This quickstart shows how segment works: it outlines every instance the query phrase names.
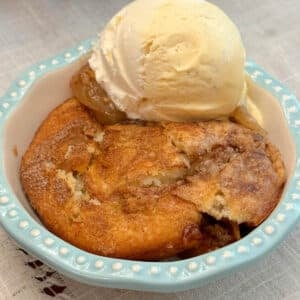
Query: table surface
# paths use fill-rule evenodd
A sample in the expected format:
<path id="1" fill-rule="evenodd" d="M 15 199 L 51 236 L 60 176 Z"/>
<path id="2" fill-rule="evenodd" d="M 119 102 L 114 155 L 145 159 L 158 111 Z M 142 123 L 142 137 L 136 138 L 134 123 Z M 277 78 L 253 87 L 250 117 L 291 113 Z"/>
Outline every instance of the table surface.
<path id="1" fill-rule="evenodd" d="M 298 225 L 285 241 L 274 251 L 258 263 L 244 270 L 195 290 L 166 295 L 88 287 L 65 278 L 41 265 L 17 248 L 0 227 L 0 299 L 34 299 L 48 299 L 47 292 L 57 299 L 189 299 L 300 299 L 300 226 Z M 95 35 L 116 11 L 129 1 L 125 0 L 91 0 L 87 1 L 47 0 L 0 0 L 0 96 L 4 93 L 9 84 L 27 67 Z M 239 26 L 249 58 L 253 59 L 286 85 L 300 98 L 300 0 L 254 0 L 250 1 L 222 0 L 211 1 L 220 6 L 234 21 Z M 61 288 L 53 289 L 55 284 Z"/>

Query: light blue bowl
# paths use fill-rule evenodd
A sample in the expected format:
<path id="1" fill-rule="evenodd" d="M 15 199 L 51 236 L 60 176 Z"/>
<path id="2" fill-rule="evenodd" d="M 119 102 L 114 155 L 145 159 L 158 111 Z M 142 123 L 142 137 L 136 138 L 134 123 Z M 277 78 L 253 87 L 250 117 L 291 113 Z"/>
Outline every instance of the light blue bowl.
<path id="1" fill-rule="evenodd" d="M 246 71 L 256 83 L 273 94 L 278 100 L 287 120 L 289 130 L 295 144 L 297 161 L 282 200 L 266 221 L 241 240 L 218 250 L 186 260 L 167 262 L 146 262 L 115 259 L 94 255 L 81 250 L 55 236 L 33 218 L 22 205 L 14 193 L 4 173 L 4 147 L 3 138 L 1 140 L 0 157 L 1 161 L 0 172 L 0 220 L 3 227 L 16 242 L 30 253 L 60 272 L 74 279 L 88 284 L 101 286 L 149 291 L 172 292 L 196 288 L 212 279 L 218 278 L 256 261 L 276 246 L 287 234 L 299 219 L 300 215 L 300 105 L 296 98 L 279 82 L 269 75 L 252 61 L 247 61 L 246 66 Z M 44 74 L 70 64 L 91 49 L 91 41 L 89 40 L 69 50 L 32 67 L 13 83 L 0 102 L 0 122 L 1 138 L 3 136 L 4 126 L 13 111 L 19 104 L 34 82 Z"/>

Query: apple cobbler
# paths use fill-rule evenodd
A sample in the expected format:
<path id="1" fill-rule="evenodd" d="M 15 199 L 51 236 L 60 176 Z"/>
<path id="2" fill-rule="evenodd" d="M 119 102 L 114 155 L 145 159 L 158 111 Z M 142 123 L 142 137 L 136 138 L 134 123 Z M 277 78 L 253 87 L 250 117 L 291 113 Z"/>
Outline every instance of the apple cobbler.
<path id="1" fill-rule="evenodd" d="M 115 124 L 105 125 L 98 122 L 90 110 L 73 98 L 68 100 L 51 112 L 38 130 L 31 144 L 23 157 L 21 167 L 21 180 L 25 191 L 32 205 L 47 228 L 65 240 L 85 250 L 105 256 L 146 260 L 164 259 L 176 256 L 188 257 L 213 250 L 238 240 L 243 234 L 261 223 L 270 213 L 278 202 L 285 179 L 285 171 L 279 152 L 267 139 L 256 132 L 229 121 L 211 121 L 190 123 L 123 121 Z"/>

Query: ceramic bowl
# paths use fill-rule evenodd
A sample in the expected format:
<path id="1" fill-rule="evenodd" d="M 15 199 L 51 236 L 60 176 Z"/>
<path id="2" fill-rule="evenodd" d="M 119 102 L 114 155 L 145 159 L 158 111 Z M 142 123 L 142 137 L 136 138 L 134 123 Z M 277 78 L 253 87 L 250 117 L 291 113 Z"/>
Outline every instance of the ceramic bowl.
<path id="1" fill-rule="evenodd" d="M 22 74 L 11 86 L 0 102 L 0 124 L 1 136 L 0 157 L 1 161 L 0 172 L 0 221 L 3 227 L 14 240 L 27 251 L 63 274 L 85 283 L 102 286 L 150 291 L 171 292 L 199 287 L 210 280 L 218 278 L 256 261 L 276 246 L 294 226 L 300 215 L 300 105 L 296 98 L 280 83 L 251 61 L 246 62 L 246 71 L 257 85 L 249 84 L 249 94 L 254 99 L 253 108 L 259 111 L 264 128 L 269 132 L 269 139 L 281 149 L 288 173 L 288 180 L 280 202 L 269 218 L 249 234 L 237 242 L 207 254 L 180 261 L 156 262 L 146 262 L 107 258 L 91 254 L 75 247 L 51 233 L 42 225 L 30 206 L 21 188 L 18 171 L 21 157 L 38 127 L 50 111 L 71 95 L 69 80 L 72 75 L 86 60 L 87 54 L 91 48 L 91 41 L 86 41 L 75 47 L 32 67 Z M 266 90 L 256 93 L 260 88 L 256 85 Z"/>

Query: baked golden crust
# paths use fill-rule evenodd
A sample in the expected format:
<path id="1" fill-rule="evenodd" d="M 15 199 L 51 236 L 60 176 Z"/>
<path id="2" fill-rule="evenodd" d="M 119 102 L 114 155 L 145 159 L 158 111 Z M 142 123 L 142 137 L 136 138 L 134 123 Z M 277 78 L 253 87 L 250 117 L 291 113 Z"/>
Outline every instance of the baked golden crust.
<path id="1" fill-rule="evenodd" d="M 73 99 L 67 101 L 52 112 L 38 130 L 31 144 L 23 157 L 21 167 L 21 178 L 24 189 L 34 208 L 47 228 L 62 238 L 79 247 L 88 251 L 107 256 L 142 259 L 158 259 L 172 256 L 184 250 L 194 247 L 200 237 L 198 226 L 201 218 L 194 204 L 185 201 L 166 192 L 160 191 L 157 196 L 155 189 L 142 188 L 136 195 L 128 196 L 123 192 L 125 181 L 119 183 L 122 188 L 113 190 L 103 188 L 103 192 L 98 194 L 99 188 L 93 189 L 94 180 L 89 184 L 95 169 L 95 165 L 101 165 L 101 170 L 108 168 L 105 179 L 108 186 L 118 183 L 117 178 L 121 179 L 124 174 L 121 169 L 130 166 L 129 157 L 131 150 L 125 152 L 114 160 L 113 156 L 108 156 L 106 160 L 101 163 L 106 150 L 111 155 L 107 149 L 108 139 L 113 139 L 116 130 L 108 128 L 102 128 L 80 103 Z M 116 144 L 115 155 L 119 151 Z M 102 132 L 106 132 L 102 141 Z M 117 171 L 112 170 L 118 167 Z"/>
<path id="2" fill-rule="evenodd" d="M 186 184 L 179 186 L 173 190 L 173 194 L 183 199 L 195 203 L 199 210 L 208 214 L 219 220 L 226 218 L 239 224 L 244 223 L 253 226 L 259 225 L 270 213 L 278 202 L 285 179 L 285 169 L 279 151 L 261 135 L 234 123 L 212 121 L 206 122 L 189 124 L 173 123 L 166 125 L 166 129 L 174 144 L 191 158 L 192 174 L 186 178 Z"/>
<path id="3" fill-rule="evenodd" d="M 264 220 L 277 203 L 285 179 L 283 163 L 277 150 L 261 136 L 234 123 L 216 121 L 193 123 L 127 123 L 111 125 L 100 125 L 83 105 L 74 99 L 70 99 L 55 109 L 47 118 L 37 132 L 22 160 L 20 172 L 23 187 L 32 205 L 45 225 L 54 233 L 73 244 L 88 251 L 106 256 L 148 260 L 168 258 L 183 252 L 192 251 L 204 252 L 237 239 L 234 235 L 219 241 L 207 241 L 208 233 L 216 228 L 219 233 L 223 231 L 217 226 L 206 226 L 202 216 L 203 212 L 219 220 L 229 219 L 232 224 L 243 223 L 255 226 Z"/>

